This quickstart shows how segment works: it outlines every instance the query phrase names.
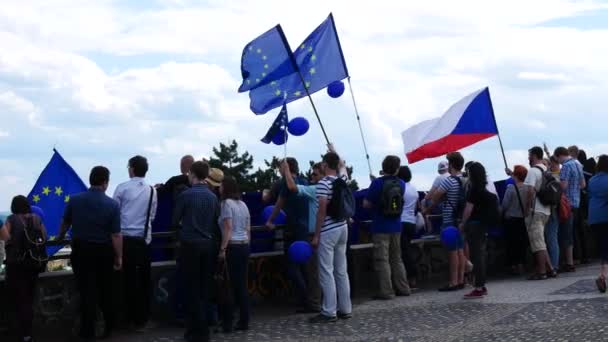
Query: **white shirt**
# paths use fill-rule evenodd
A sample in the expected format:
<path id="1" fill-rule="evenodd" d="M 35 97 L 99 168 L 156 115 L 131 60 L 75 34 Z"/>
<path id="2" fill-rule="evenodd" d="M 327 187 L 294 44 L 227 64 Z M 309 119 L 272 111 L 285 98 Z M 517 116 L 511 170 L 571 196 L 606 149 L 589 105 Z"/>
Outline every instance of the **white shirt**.
<path id="1" fill-rule="evenodd" d="M 150 197 L 150 191 L 153 191 L 152 202 L 151 206 L 148 233 L 146 237 L 146 242 L 148 245 L 151 241 L 151 226 L 156 214 L 157 202 L 157 198 L 156 191 L 147 184 L 144 178 L 134 177 L 128 181 L 118 185 L 114 194 L 114 198 L 119 204 L 121 215 L 121 231 L 123 235 L 134 237 L 143 237 L 147 214 Z"/>
<path id="2" fill-rule="evenodd" d="M 543 164 L 539 164 L 529 168 L 527 176 L 524 182 L 524 185 L 534 187 L 535 191 L 535 198 L 536 196 L 534 207 L 532 208 L 534 212 L 542 213 L 548 216 L 551 215 L 550 207 L 542 204 L 536 195 L 536 194 L 540 189 L 542 185 L 543 178 L 543 174 L 547 169 Z M 542 172 L 536 167 L 540 167 L 543 171 Z"/>
<path id="3" fill-rule="evenodd" d="M 410 183 L 406 183 L 404 197 L 404 202 L 403 211 L 401 217 L 401 222 L 413 223 L 414 224 L 417 222 L 415 212 L 417 202 L 418 204 L 419 197 L 418 193 L 415 187 Z"/>

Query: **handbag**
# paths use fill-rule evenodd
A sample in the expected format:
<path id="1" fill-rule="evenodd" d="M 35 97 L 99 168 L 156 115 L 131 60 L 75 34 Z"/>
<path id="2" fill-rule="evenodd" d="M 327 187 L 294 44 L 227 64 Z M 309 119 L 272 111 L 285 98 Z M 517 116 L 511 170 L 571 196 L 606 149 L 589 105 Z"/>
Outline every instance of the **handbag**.
<path id="1" fill-rule="evenodd" d="M 234 301 L 232 289 L 228 267 L 226 260 L 220 260 L 217 264 L 216 271 L 214 275 L 214 279 L 216 283 L 217 295 L 217 304 L 225 306 L 232 305 Z"/>

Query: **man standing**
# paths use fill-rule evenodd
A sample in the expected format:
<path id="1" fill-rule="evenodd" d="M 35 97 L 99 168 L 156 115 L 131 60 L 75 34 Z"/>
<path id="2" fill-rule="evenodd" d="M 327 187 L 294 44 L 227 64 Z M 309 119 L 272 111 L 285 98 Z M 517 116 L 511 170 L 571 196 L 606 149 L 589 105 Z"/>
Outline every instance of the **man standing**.
<path id="1" fill-rule="evenodd" d="M 400 166 L 400 158 L 396 156 L 387 156 L 382 163 L 383 176 L 372 181 L 363 204 L 364 207 L 372 209 L 372 220 L 371 230 L 374 247 L 373 253 L 374 267 L 378 277 L 379 291 L 374 298 L 384 300 L 391 299 L 395 296 L 410 296 L 410 290 L 405 269 L 401 255 L 401 217 L 404 203 L 405 183 L 396 176 Z"/>
<path id="2" fill-rule="evenodd" d="M 562 251 L 566 263 L 563 267 L 561 271 L 566 272 L 575 272 L 573 256 L 573 249 L 575 229 L 574 224 L 576 221 L 580 204 L 580 197 L 581 189 L 585 188 L 586 184 L 582 168 L 577 160 L 570 156 L 568 150 L 564 147 L 559 147 L 555 150 L 554 154 L 562 165 L 560 173 L 561 187 L 570 203 L 572 211 L 569 219 L 564 223 L 560 224 L 559 234 Z"/>
<path id="3" fill-rule="evenodd" d="M 297 192 L 291 192 L 286 183 L 286 178 L 289 176 L 296 185 L 308 186 L 308 182 L 298 175 L 300 172 L 298 163 L 296 159 L 289 157 L 283 162 L 288 165 L 288 169 L 280 168 L 281 173 L 283 177 L 279 192 L 279 196 L 274 208 L 273 212 L 266 222 L 266 228 L 275 229 L 272 223 L 281 210 L 284 209 L 287 217 L 287 227 L 286 246 L 290 246 L 293 241 L 309 241 L 311 230 L 310 225 L 313 224 L 316 217 L 310 222 L 309 212 L 310 208 L 310 200 L 304 196 L 300 196 Z M 305 264 L 297 264 L 288 259 L 288 276 L 293 283 L 296 290 L 298 308 L 296 313 L 319 313 L 320 298 L 310 295 L 312 294 L 306 271 L 307 267 Z"/>
<path id="4" fill-rule="evenodd" d="M 465 189 L 462 171 L 464 164 L 464 157 L 458 152 L 447 153 L 447 157 L 450 176 L 444 179 L 439 185 L 432 197 L 430 205 L 426 210 L 426 214 L 429 214 L 435 205 L 443 201 L 442 224 L 442 230 L 447 227 L 451 226 L 458 227 L 464 210 L 465 194 Z M 453 246 L 449 246 L 448 252 L 450 275 L 450 280 L 447 286 L 440 288 L 439 291 L 456 291 L 464 288 L 464 275 L 467 262 L 464 252 L 464 239 L 461 232 L 456 242 Z"/>
<path id="5" fill-rule="evenodd" d="M 338 177 L 338 171 L 341 160 L 336 152 L 328 152 L 323 158 L 323 170 L 325 177 L 318 183 L 316 192 L 319 206 L 317 213 L 315 233 L 312 242 L 313 247 L 318 249 L 319 267 L 319 280 L 321 285 L 323 296 L 322 310 L 320 314 L 310 319 L 310 323 L 322 323 L 335 322 L 338 318 L 345 319 L 352 317 L 352 306 L 350 298 L 350 288 L 347 270 L 346 250 L 348 235 L 348 229 L 346 220 L 334 218 L 328 215 L 327 209 L 333 195 L 333 187 Z M 347 175 L 340 175 L 343 180 Z"/>
<path id="6" fill-rule="evenodd" d="M 528 234 L 530 244 L 530 248 L 535 257 L 536 267 L 536 273 L 527 279 L 532 280 L 540 280 L 557 276 L 552 268 L 545 241 L 544 230 L 551 214 L 550 208 L 542 203 L 537 195 L 540 190 L 543 183 L 544 175 L 547 171 L 546 167 L 543 163 L 543 148 L 536 146 L 529 150 L 529 156 L 530 168 L 524 182 L 527 190 L 526 203 L 524 203 L 524 217 L 526 217 Z"/>
<path id="7" fill-rule="evenodd" d="M 79 336 L 84 339 L 95 339 L 95 322 L 98 304 L 101 308 L 105 324 L 104 337 L 109 337 L 113 329 L 115 315 L 112 291 L 112 284 L 113 270 L 120 270 L 122 266 L 122 235 L 120 231 L 120 210 L 117 202 L 104 194 L 108 187 L 110 173 L 108 169 L 102 166 L 95 166 L 90 173 L 90 190 L 73 196 L 66 205 L 58 239 L 63 240 L 70 226 L 72 231 L 72 244 L 71 261 L 81 299 L 80 310 L 80 329 Z"/>
<path id="8" fill-rule="evenodd" d="M 180 244 L 179 255 L 180 266 L 184 273 L 186 288 L 186 301 L 187 310 L 185 339 L 189 342 L 209 341 L 209 334 L 208 321 L 206 317 L 209 286 L 211 281 L 211 277 L 215 263 L 214 252 L 214 233 L 217 229 L 220 208 L 218 199 L 211 191 L 205 181 L 209 174 L 209 164 L 198 161 L 191 166 L 189 177 L 192 187 L 178 196 L 173 214 L 172 227 L 182 226 L 179 231 L 179 240 Z"/>
<path id="9" fill-rule="evenodd" d="M 114 199 L 119 205 L 121 213 L 121 229 L 123 236 L 123 279 L 124 283 L 123 292 L 127 314 L 128 323 L 132 324 L 137 331 L 143 332 L 149 318 L 151 289 L 150 268 L 150 252 L 149 245 L 151 241 L 151 225 L 156 213 L 157 201 L 155 189 L 144 181 L 148 168 L 148 163 L 146 158 L 138 155 L 130 159 L 128 163 L 128 171 L 130 180 L 117 186 L 114 195 Z"/>
<path id="10" fill-rule="evenodd" d="M 176 199 L 177 195 L 187 188 L 191 186 L 187 175 L 191 167 L 194 162 L 194 158 L 190 155 L 186 155 L 181 158 L 180 165 L 181 174 L 176 176 L 171 177 L 165 184 L 157 184 L 156 187 L 158 192 L 158 196 L 165 197 L 163 196 L 171 195 L 174 201 Z"/>

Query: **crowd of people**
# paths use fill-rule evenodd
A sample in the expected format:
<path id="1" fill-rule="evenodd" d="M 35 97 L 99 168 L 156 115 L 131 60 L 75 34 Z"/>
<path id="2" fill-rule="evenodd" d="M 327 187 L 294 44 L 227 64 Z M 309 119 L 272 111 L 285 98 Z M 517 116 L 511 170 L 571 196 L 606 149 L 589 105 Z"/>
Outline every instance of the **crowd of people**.
<path id="1" fill-rule="evenodd" d="M 373 178 L 362 205 L 370 210 L 376 290 L 375 300 L 389 300 L 397 296 L 409 296 L 416 287 L 417 266 L 408 252 L 419 225 L 430 224 L 427 218 L 436 214 L 441 217 L 441 230 L 458 229 L 457 237 L 448 245 L 449 279 L 438 291 L 450 292 L 465 289 L 468 281 L 473 288 L 463 296 L 466 300 L 488 296 L 486 284 L 486 246 L 488 230 L 501 222 L 506 236 L 508 267 L 513 274 L 524 275 L 528 248 L 534 256 L 534 271 L 527 279 L 540 280 L 557 277 L 558 272 L 575 272 L 575 252 L 582 263 L 590 257 L 584 244 L 587 224 L 598 234 L 602 264 L 596 283 L 599 290 L 605 293 L 608 274 L 608 156 L 589 158 L 575 146 L 556 148 L 553 154 L 537 145 L 529 150 L 529 168 L 519 164 L 505 171 L 512 178 L 501 201 L 481 162 L 466 162 L 459 152 L 450 152 L 438 166 L 439 175 L 422 201 L 412 182 L 412 172 L 396 155 L 383 158 L 381 177 Z M 73 196 L 66 206 L 58 238 L 62 239 L 71 231 L 71 262 L 81 300 L 79 338 L 87 340 L 95 339 L 96 310 L 101 309 L 104 323 L 103 337 L 111 337 L 117 315 L 112 293 L 112 280 L 120 273 L 127 322 L 135 331 L 144 332 L 149 328 L 151 285 L 150 228 L 155 216 L 159 194 L 173 197 L 172 226 L 177 230 L 179 245 L 177 265 L 183 277 L 186 311 L 184 339 L 188 341 L 207 341 L 216 320 L 224 333 L 249 329 L 251 319 L 247 283 L 251 236 L 251 218 L 235 178 L 189 156 L 181 159 L 181 174 L 154 186 L 147 183 L 148 162 L 143 156 L 136 156 L 127 161 L 130 180 L 117 186 L 113 198 L 106 195 L 110 180 L 110 170 L 98 165 L 90 171 L 88 191 Z M 265 224 L 268 229 L 275 230 L 274 219 L 283 209 L 287 219 L 286 246 L 296 241 L 308 241 L 313 248 L 313 255 L 304 263 L 288 260 L 288 275 L 296 295 L 298 313 L 316 314 L 308 319 L 310 323 L 328 323 L 353 316 L 346 256 L 349 226 L 347 176 L 344 163 L 331 145 L 321 161 L 313 165 L 310 179 L 303 178 L 296 158 L 286 158 L 280 165 L 281 180 L 272 191 L 277 195 L 274 210 Z M 13 315 L 11 329 L 17 341 L 32 341 L 33 297 L 40 268 L 33 267 L 26 252 L 33 245 L 32 236 L 46 237 L 45 227 L 25 196 L 15 196 L 11 205 L 12 214 L 0 227 L 0 239 L 6 242 L 6 284 Z"/>

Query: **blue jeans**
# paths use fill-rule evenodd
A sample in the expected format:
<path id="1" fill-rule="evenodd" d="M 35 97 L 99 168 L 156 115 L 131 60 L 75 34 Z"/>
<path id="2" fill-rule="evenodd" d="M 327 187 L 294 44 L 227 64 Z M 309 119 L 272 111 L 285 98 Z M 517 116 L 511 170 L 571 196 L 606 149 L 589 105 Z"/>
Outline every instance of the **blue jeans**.
<path id="1" fill-rule="evenodd" d="M 548 222 L 545 228 L 545 239 L 547 247 L 547 251 L 549 255 L 551 263 L 554 269 L 557 269 L 559 266 L 559 262 L 560 252 L 558 236 L 559 228 L 560 224 L 558 215 L 556 211 L 557 210 L 553 210 Z"/>

